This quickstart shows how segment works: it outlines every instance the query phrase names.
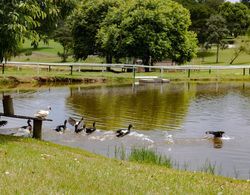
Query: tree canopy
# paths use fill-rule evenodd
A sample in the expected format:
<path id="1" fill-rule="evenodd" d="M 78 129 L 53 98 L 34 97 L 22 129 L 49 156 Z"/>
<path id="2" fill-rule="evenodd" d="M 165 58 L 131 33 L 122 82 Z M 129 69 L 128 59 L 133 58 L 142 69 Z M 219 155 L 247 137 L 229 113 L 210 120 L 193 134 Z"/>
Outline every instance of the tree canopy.
<path id="1" fill-rule="evenodd" d="M 179 63 L 183 63 L 190 60 L 195 55 L 196 49 L 196 38 L 193 32 L 187 31 L 191 23 L 189 12 L 179 4 L 171 1 L 159 0 L 131 0 L 123 1 L 99 0 L 94 2 L 88 1 L 75 12 L 72 18 L 73 24 L 74 51 L 76 58 L 86 58 L 87 55 L 99 52 L 106 56 L 108 62 L 111 63 L 113 58 L 130 57 L 141 58 L 144 64 L 150 64 L 150 58 L 152 63 L 167 58 L 171 59 Z"/>
<path id="2" fill-rule="evenodd" d="M 230 32 L 232 36 L 236 37 L 240 35 L 244 35 L 248 29 L 250 25 L 250 12 L 247 6 L 242 3 L 234 3 L 226 2 L 219 7 L 219 11 L 220 15 L 226 19 L 226 23 L 227 27 Z"/>
<path id="3" fill-rule="evenodd" d="M 0 62 L 2 62 L 4 57 L 15 54 L 18 49 L 20 42 L 27 38 L 33 41 L 38 41 L 41 35 L 48 35 L 48 29 L 52 29 L 50 27 L 51 24 L 55 25 L 57 20 L 60 18 L 60 11 L 64 10 L 64 5 L 68 5 L 68 3 L 74 1 L 58 0 L 57 1 L 51 0 L 28 0 L 24 1 L 20 0 L 11 1 L 7 0 L 1 0 L 0 3 Z M 47 21 L 50 20 L 50 22 Z"/>

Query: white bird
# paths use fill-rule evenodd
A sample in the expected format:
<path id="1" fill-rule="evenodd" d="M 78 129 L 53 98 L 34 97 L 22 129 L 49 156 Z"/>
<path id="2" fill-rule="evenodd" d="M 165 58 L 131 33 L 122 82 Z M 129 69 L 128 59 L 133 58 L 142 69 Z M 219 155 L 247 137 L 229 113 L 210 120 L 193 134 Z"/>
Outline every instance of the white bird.
<path id="1" fill-rule="evenodd" d="M 51 109 L 50 105 L 47 110 L 40 110 L 35 114 L 33 115 L 38 118 L 45 119 L 48 115 Z"/>
<path id="2" fill-rule="evenodd" d="M 32 128 L 31 121 L 29 118 L 27 121 L 28 126 L 27 124 L 27 126 L 23 126 L 19 128 L 17 132 L 12 135 L 16 136 L 27 137 L 31 137 L 32 135 Z"/>

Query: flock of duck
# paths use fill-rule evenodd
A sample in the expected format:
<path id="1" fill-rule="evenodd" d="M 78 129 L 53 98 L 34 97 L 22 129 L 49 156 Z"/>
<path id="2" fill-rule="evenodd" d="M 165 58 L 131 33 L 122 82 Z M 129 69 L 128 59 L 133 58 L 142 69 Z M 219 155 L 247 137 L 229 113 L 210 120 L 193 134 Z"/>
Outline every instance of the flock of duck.
<path id="1" fill-rule="evenodd" d="M 80 120 L 77 121 L 71 117 L 69 117 L 68 120 L 64 120 L 64 123 L 60 125 L 56 126 L 56 127 L 54 130 L 58 132 L 63 132 L 65 131 L 67 127 L 67 123 L 68 123 L 74 127 L 74 129 L 75 133 L 79 133 L 83 131 L 87 134 L 89 134 L 93 133 L 96 129 L 96 122 L 94 121 L 92 127 L 86 127 L 83 116 Z M 33 131 L 31 123 L 31 119 L 28 119 L 27 121 L 27 125 L 18 128 L 17 132 L 13 133 L 12 134 L 12 135 L 17 136 L 31 137 Z M 132 124 L 129 124 L 128 128 L 126 128 L 118 129 L 116 132 L 116 136 L 118 137 L 122 137 L 130 133 L 131 128 L 133 127 Z M 39 110 L 34 116 L 41 119 L 45 119 L 48 115 L 51 109 L 49 106 L 47 110 Z M 6 125 L 8 122 L 5 120 L 0 120 L 0 127 Z"/>
<path id="2" fill-rule="evenodd" d="M 86 127 L 83 116 L 80 120 L 77 121 L 71 117 L 69 117 L 68 120 L 64 120 L 64 123 L 61 125 L 56 126 L 56 128 L 54 130 L 58 132 L 63 132 L 65 131 L 67 127 L 67 123 L 68 123 L 74 127 L 74 129 L 75 133 L 79 133 L 83 131 L 87 134 L 89 134 L 93 133 L 96 129 L 96 122 L 94 121 L 92 127 Z M 20 127 L 17 132 L 12 134 L 12 135 L 16 136 L 20 136 L 31 137 L 32 133 L 32 130 L 31 119 L 28 119 L 27 121 L 27 125 Z M 129 124 L 128 128 L 124 128 L 116 130 L 116 136 L 118 137 L 122 137 L 130 133 L 131 129 L 134 126 L 131 124 Z M 38 118 L 44 119 L 48 116 L 49 112 L 52 109 L 49 106 L 47 110 L 41 110 L 37 112 L 37 113 L 33 115 Z M 225 132 L 223 131 L 207 131 L 204 133 L 209 134 L 210 134 L 214 136 L 214 138 L 221 138 Z M 6 120 L 0 120 L 0 128 L 8 123 Z"/>

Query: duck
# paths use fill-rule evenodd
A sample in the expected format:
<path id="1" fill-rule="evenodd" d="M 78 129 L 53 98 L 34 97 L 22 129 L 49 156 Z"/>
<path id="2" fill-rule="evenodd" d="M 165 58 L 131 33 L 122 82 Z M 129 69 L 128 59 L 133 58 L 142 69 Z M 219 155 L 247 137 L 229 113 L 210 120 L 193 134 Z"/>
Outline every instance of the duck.
<path id="1" fill-rule="evenodd" d="M 29 137 L 31 137 L 32 133 L 32 130 L 31 119 L 28 119 L 27 121 L 27 125 L 25 126 L 20 127 L 17 132 L 12 135 L 16 136 Z"/>
<path id="2" fill-rule="evenodd" d="M 130 133 L 130 129 L 134 126 L 131 124 L 130 123 L 127 129 L 125 129 L 125 128 L 117 130 L 116 132 L 116 136 L 118 137 L 122 137 Z"/>
<path id="3" fill-rule="evenodd" d="M 1 120 L 0 123 L 0 127 L 4 126 L 9 122 L 5 120 Z"/>
<path id="4" fill-rule="evenodd" d="M 206 131 L 206 134 L 210 134 L 214 135 L 214 138 L 221 138 L 222 136 L 225 132 L 223 131 Z"/>
<path id="5" fill-rule="evenodd" d="M 95 124 L 95 122 L 93 122 L 93 127 L 86 127 L 85 130 L 86 133 L 89 134 L 93 133 L 96 129 Z"/>
<path id="6" fill-rule="evenodd" d="M 67 120 L 65 120 L 63 125 L 59 125 L 55 127 L 57 128 L 53 129 L 58 132 L 64 132 L 66 129 Z"/>
<path id="7" fill-rule="evenodd" d="M 44 119 L 49 115 L 51 108 L 49 105 L 47 110 L 41 110 L 37 111 L 37 113 L 33 115 L 36 117 L 42 119 Z"/>
<path id="8" fill-rule="evenodd" d="M 78 133 L 84 130 L 85 128 L 84 118 L 83 117 L 78 121 L 77 121 L 71 117 L 69 117 L 68 121 L 71 125 L 75 127 L 75 132 Z"/>

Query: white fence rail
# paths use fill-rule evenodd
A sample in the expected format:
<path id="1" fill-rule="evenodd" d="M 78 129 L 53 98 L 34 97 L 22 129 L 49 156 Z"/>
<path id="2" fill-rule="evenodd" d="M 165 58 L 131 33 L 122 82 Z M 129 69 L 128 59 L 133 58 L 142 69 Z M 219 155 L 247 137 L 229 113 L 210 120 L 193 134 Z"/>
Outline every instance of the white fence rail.
<path id="1" fill-rule="evenodd" d="M 191 65 L 171 66 L 149 66 L 145 65 L 129 64 L 108 64 L 88 63 L 53 63 L 33 62 L 17 62 L 9 61 L 7 64 L 13 65 L 18 67 L 18 69 L 22 66 L 32 66 L 37 67 L 38 71 L 40 67 L 48 67 L 49 72 L 52 66 L 57 67 L 61 67 L 59 66 L 66 67 L 70 67 L 71 73 L 72 75 L 74 67 L 75 68 L 79 68 L 79 72 L 81 67 L 93 67 L 91 68 L 97 67 L 101 67 L 103 71 L 108 67 L 113 68 L 120 68 L 124 70 L 127 69 L 133 69 L 134 75 L 135 78 L 135 72 L 137 68 L 142 68 L 159 69 L 162 74 L 164 70 L 183 70 L 188 71 L 188 75 L 190 78 L 190 71 L 193 70 L 210 70 L 208 71 L 215 70 L 223 70 L 238 69 L 242 69 L 243 71 L 243 75 L 247 74 L 246 73 L 246 69 L 249 69 L 248 74 L 250 74 L 250 65 L 226 65 L 222 66 L 212 65 Z"/>

